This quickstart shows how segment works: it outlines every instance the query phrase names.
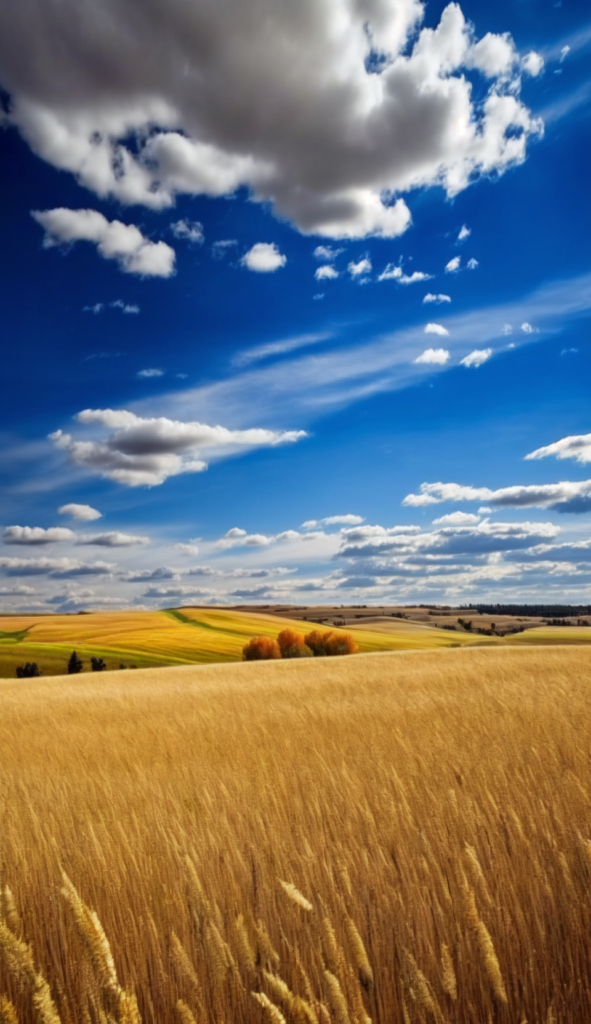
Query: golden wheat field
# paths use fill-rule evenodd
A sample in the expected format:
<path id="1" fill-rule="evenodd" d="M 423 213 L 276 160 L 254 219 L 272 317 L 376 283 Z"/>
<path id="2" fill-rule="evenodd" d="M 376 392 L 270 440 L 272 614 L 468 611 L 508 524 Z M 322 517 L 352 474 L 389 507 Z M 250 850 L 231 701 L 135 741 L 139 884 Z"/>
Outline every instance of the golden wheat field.
<path id="1" fill-rule="evenodd" d="M 591 804 L 589 790 L 591 655 L 588 648 L 493 648 L 363 655 L 347 658 L 186 667 L 0 683 L 4 836 L 2 847 L 2 1022 L 84 1024 L 421 1024 L 425 1022 L 569 1024 L 591 1020 Z"/>
<path id="2" fill-rule="evenodd" d="M 35 660 L 44 676 L 65 673 L 69 655 L 74 648 L 83 660 L 85 670 L 89 672 L 91 656 L 102 656 L 109 669 L 232 661 L 241 660 L 244 644 L 253 636 L 262 635 L 274 638 L 287 626 L 304 633 L 315 627 L 307 623 L 270 614 L 220 609 L 188 607 L 158 611 L 132 611 L 98 612 L 80 615 L 36 615 L 0 616 L 0 677 L 15 677 L 17 665 Z M 468 634 L 458 634 L 397 620 L 388 630 L 355 628 L 355 638 L 362 652 L 386 650 L 457 646 L 461 643 L 474 643 L 474 638 Z M 496 643 L 498 638 L 485 638 L 479 642 Z"/>

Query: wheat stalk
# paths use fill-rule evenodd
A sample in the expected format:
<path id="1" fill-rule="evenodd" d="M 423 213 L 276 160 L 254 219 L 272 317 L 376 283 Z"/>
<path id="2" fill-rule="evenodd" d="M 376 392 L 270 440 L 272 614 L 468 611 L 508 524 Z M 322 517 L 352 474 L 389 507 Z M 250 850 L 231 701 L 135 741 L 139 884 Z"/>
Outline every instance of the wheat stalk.
<path id="1" fill-rule="evenodd" d="M 476 906 L 474 894 L 470 887 L 466 885 L 465 892 L 467 903 L 467 911 L 468 921 L 477 941 L 478 946 L 489 981 L 495 997 L 500 1002 L 506 1004 L 508 1000 L 498 960 L 491 937 L 484 923 L 480 920 Z"/>
<path id="2" fill-rule="evenodd" d="M 368 989 L 373 985 L 373 973 L 366 950 L 358 930 L 352 918 L 348 915 L 345 916 L 345 926 L 354 962 L 358 972 L 361 983 Z"/>
<path id="3" fill-rule="evenodd" d="M 197 1024 L 196 1020 L 189 1006 L 181 999 L 178 999 L 176 1005 L 176 1011 L 181 1024 Z"/>
<path id="4" fill-rule="evenodd" d="M 289 899 L 301 908 L 307 911 L 313 911 L 313 906 L 296 887 L 293 883 L 289 883 L 279 879 L 279 883 Z"/>
<path id="5" fill-rule="evenodd" d="M 325 971 L 324 974 L 328 987 L 329 993 L 329 1000 L 331 1004 L 336 1024 L 351 1024 L 347 1003 L 341 988 L 338 978 L 329 971 Z"/>
<path id="6" fill-rule="evenodd" d="M 251 994 L 256 1001 L 266 1010 L 270 1017 L 273 1024 L 286 1024 L 286 1019 L 276 1005 L 263 993 L 252 992 Z"/>
<path id="7" fill-rule="evenodd" d="M 447 945 L 441 944 L 442 981 L 443 989 L 455 1003 L 457 997 L 457 982 L 452 959 Z"/>
<path id="8" fill-rule="evenodd" d="M 0 999 L 0 1024 L 19 1024 L 17 1012 L 12 1002 L 3 995 Z"/>

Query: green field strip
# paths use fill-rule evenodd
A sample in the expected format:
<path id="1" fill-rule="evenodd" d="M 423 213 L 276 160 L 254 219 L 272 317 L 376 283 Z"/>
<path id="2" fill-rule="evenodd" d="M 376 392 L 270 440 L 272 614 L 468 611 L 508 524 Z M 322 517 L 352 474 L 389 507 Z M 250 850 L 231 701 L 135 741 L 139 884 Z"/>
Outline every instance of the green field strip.
<path id="1" fill-rule="evenodd" d="M 0 644 L 5 643 L 13 643 L 15 644 L 20 642 L 27 637 L 29 632 L 33 627 L 34 624 L 22 630 L 10 632 L 6 631 L 0 631 Z"/>

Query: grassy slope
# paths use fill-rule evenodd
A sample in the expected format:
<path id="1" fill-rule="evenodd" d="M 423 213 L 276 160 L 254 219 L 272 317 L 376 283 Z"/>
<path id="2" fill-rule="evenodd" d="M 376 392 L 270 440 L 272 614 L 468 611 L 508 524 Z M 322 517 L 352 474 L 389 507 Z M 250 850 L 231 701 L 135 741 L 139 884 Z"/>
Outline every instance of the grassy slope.
<path id="1" fill-rule="evenodd" d="M 264 613 L 189 607 L 165 611 L 138 611 L 98 612 L 87 615 L 23 616 L 0 617 L 0 676 L 13 677 L 17 666 L 31 660 L 37 662 L 44 675 L 56 675 L 64 671 L 71 652 L 75 649 L 89 671 L 91 656 L 102 657 L 111 671 L 122 665 L 139 668 L 181 664 L 198 664 L 241 660 L 243 646 L 251 636 L 264 635 L 275 638 L 281 630 L 290 627 L 305 633 L 316 625 Z M 396 619 L 370 627 L 352 626 L 361 653 L 379 651 L 519 643 L 591 642 L 591 628 L 544 628 L 530 630 L 507 639 L 490 638 L 449 631 L 402 620 Z"/>
<path id="2" fill-rule="evenodd" d="M 17 665 L 35 660 L 45 676 L 63 673 L 72 649 L 76 650 L 89 670 L 91 656 L 103 657 L 109 669 L 117 669 L 122 662 L 127 666 L 143 667 L 241 660 L 243 646 L 251 636 L 265 635 L 275 638 L 281 630 L 290 627 L 302 633 L 313 627 L 301 622 L 267 614 L 211 609 L 182 608 L 168 611 L 99 612 L 86 615 L 0 617 L 0 674 L 5 677 L 14 676 Z M 469 637 L 398 621 L 393 629 L 387 631 L 355 628 L 355 637 L 362 652 L 386 650 L 426 648 L 434 646 L 456 646 L 473 640 Z"/>
<path id="3" fill-rule="evenodd" d="M 120 983 L 137 993 L 143 1024 L 174 1021 L 176 1000 L 183 998 L 199 1022 L 269 1023 L 249 993 L 257 991 L 280 1003 L 281 991 L 261 969 L 264 964 L 302 996 L 334 1006 L 330 1020 L 362 1020 L 362 1006 L 375 1024 L 439 1021 L 581 1021 L 591 1019 L 591 947 L 588 766 L 591 653 L 588 648 L 501 648 L 397 653 L 341 659 L 171 668 L 92 677 L 0 682 L 3 805 L 4 809 L 3 880 L 13 889 L 25 937 L 50 984 L 62 1021 L 85 1019 L 84 990 L 93 972 L 59 889 L 62 866 L 102 923 L 111 944 Z M 4 974 L 22 1024 L 33 1024 L 30 997 Z M 350 1009 L 340 1013 L 323 966 L 336 972 Z M 278 879 L 294 883 L 314 907 L 308 911 L 289 900 Z M 236 914 L 263 963 L 249 968 Z M 366 970 L 351 920 L 361 937 L 374 982 L 361 988 L 356 978 Z M 339 949 L 332 958 L 322 918 L 332 921 Z M 444 945 L 457 981 L 457 999 L 441 960 Z M 277 961 L 257 932 L 256 920 L 262 921 L 278 954 Z M 231 974 L 219 940 L 227 944 L 238 967 Z M 184 962 L 172 934 L 187 953 Z M 297 1020 L 283 1007 L 288 1024 Z"/>

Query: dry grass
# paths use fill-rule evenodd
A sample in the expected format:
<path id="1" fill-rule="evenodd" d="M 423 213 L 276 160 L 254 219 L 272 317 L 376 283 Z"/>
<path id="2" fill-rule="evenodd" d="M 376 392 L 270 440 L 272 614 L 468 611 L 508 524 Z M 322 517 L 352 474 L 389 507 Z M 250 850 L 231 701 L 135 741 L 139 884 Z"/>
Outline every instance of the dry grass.
<path id="1" fill-rule="evenodd" d="M 587 648 L 480 649 L 169 669 L 1 683 L 4 834 L 2 854 L 4 961 L 1 1021 L 160 1024 L 402 1024 L 408 1022 L 571 1024 L 591 1019 L 589 724 L 591 658 Z"/>

